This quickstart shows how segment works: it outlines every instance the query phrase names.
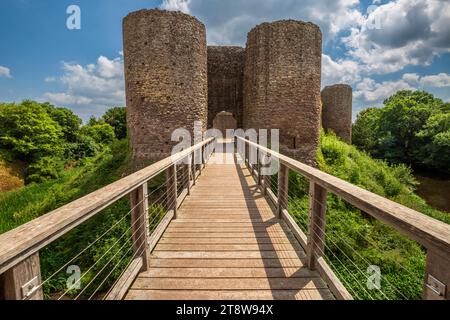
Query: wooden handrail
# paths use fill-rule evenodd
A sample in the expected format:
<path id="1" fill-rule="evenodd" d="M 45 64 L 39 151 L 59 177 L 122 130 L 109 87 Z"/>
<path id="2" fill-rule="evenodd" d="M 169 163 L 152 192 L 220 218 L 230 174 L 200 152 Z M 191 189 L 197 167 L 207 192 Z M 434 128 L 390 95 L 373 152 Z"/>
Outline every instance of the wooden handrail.
<path id="1" fill-rule="evenodd" d="M 167 169 L 174 164 L 181 161 L 192 153 L 204 147 L 214 140 L 214 138 L 210 138 L 189 148 L 145 168 L 66 205 L 20 226 L 10 231 L 0 235 L 0 274 L 1 274 L 28 258 L 50 243 L 54 241 L 110 205 L 133 191 L 159 174 Z"/>
<path id="2" fill-rule="evenodd" d="M 276 206 L 295 236 L 307 252 L 307 266 L 313 270 L 318 269 L 319 273 L 326 279 L 336 297 L 340 299 L 351 299 L 352 297 L 323 258 L 323 248 L 320 247 L 325 243 L 326 203 L 326 193 L 330 191 L 360 209 L 421 244 L 427 249 L 423 297 L 425 299 L 450 300 L 450 251 L 450 225 L 444 223 L 373 193 L 333 176 L 238 136 L 235 143 L 244 142 L 244 149 L 237 152 L 242 152 L 246 164 L 252 169 L 253 165 L 248 161 L 249 147 L 256 148 L 258 154 L 267 154 L 279 159 L 279 191 L 277 196 L 269 189 L 265 194 Z M 296 172 L 309 179 L 310 185 L 309 195 L 308 236 L 303 233 L 292 218 L 285 207 L 287 202 L 286 195 L 288 170 Z M 257 177 L 257 181 L 261 181 L 261 177 Z M 323 202 L 324 206 L 316 205 Z"/>
<path id="3" fill-rule="evenodd" d="M 413 239 L 427 248 L 438 251 L 448 256 L 450 255 L 450 225 L 435 219 L 378 195 L 331 175 L 274 151 L 238 136 L 236 137 L 247 144 L 275 157 L 283 164 L 310 180 L 342 198 L 351 204 L 397 230 Z"/>

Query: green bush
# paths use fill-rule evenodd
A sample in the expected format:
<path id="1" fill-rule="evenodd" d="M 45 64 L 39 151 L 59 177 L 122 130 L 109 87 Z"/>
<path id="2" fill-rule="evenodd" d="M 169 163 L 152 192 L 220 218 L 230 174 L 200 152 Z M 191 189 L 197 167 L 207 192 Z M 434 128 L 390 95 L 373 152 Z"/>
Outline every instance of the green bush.
<path id="1" fill-rule="evenodd" d="M 27 172 L 26 182 L 29 183 L 35 182 L 36 183 L 41 183 L 45 181 L 58 178 L 63 169 L 62 163 L 61 159 L 53 157 L 43 157 L 36 162 L 32 164 L 28 167 Z"/>

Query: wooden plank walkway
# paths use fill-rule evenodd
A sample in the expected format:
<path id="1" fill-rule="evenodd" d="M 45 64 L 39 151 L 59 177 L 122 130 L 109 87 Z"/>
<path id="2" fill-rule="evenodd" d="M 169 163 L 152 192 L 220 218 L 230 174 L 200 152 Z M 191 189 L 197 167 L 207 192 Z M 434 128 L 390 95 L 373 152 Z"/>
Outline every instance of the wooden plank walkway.
<path id="1" fill-rule="evenodd" d="M 179 210 L 178 220 L 172 221 L 150 257 L 150 269 L 140 274 L 124 299 L 154 300 L 161 299 L 199 299 L 203 300 L 264 299 L 302 300 L 335 299 L 317 272 L 308 269 L 304 266 L 305 252 L 282 220 L 277 219 L 268 203 L 258 190 L 249 170 L 243 165 L 213 163 L 207 165 L 204 171 Z M 217 156 L 222 158 L 224 154 L 214 154 L 209 162 L 214 162 Z"/>

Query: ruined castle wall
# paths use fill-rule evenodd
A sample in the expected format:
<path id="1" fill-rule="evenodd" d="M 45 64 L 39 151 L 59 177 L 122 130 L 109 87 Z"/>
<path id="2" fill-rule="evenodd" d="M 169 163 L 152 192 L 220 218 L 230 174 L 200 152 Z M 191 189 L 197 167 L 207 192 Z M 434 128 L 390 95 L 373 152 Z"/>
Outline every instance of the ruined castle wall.
<path id="1" fill-rule="evenodd" d="M 335 84 L 337 85 L 328 86 L 324 88 L 321 95 L 322 99 L 322 125 L 325 130 L 330 130 L 335 131 L 336 135 L 348 143 L 351 143 L 352 129 L 352 90 L 351 86 L 343 84 Z"/>
<path id="2" fill-rule="evenodd" d="M 244 128 L 273 128 L 280 129 L 280 151 L 285 154 L 296 158 L 309 164 L 314 164 L 319 141 L 319 136 L 321 121 L 321 66 L 322 36 L 319 27 L 311 23 L 306 23 L 299 21 L 288 20 L 271 23 L 264 23 L 249 31 L 247 43 L 244 88 Z"/>
<path id="3" fill-rule="evenodd" d="M 170 155 L 172 147 L 177 142 L 171 142 L 171 135 L 174 129 L 183 127 L 193 132 L 194 121 L 202 121 L 206 130 L 207 114 L 207 56 L 206 33 L 204 25 L 194 17 L 178 12 L 173 12 L 158 10 L 141 10 L 128 14 L 123 21 L 123 34 L 127 111 L 127 119 L 131 140 L 133 164 L 141 166 L 149 160 L 155 160 Z"/>
<path id="4" fill-rule="evenodd" d="M 245 55 L 245 49 L 240 47 L 210 46 L 208 48 L 208 128 L 212 127 L 215 116 L 222 111 L 231 112 L 237 121 L 239 129 L 243 125 L 242 121 L 243 111 L 243 78 Z"/>

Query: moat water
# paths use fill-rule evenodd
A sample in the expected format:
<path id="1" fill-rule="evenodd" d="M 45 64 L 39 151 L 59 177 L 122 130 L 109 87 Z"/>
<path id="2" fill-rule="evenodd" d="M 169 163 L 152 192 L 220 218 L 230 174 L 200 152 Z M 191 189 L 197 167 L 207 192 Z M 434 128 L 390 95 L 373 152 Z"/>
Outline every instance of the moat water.
<path id="1" fill-rule="evenodd" d="M 414 175 L 421 184 L 417 187 L 417 194 L 427 201 L 428 204 L 440 210 L 450 213 L 450 175 L 446 175 L 421 171 L 416 171 Z"/>

